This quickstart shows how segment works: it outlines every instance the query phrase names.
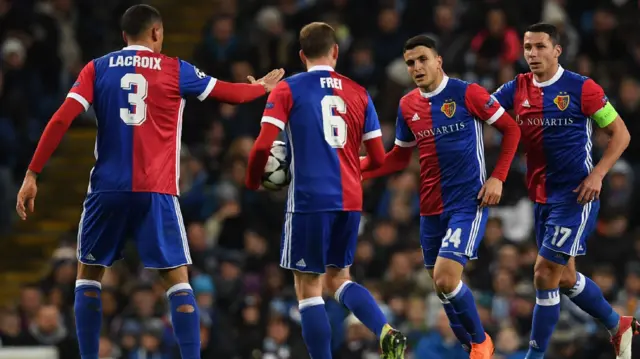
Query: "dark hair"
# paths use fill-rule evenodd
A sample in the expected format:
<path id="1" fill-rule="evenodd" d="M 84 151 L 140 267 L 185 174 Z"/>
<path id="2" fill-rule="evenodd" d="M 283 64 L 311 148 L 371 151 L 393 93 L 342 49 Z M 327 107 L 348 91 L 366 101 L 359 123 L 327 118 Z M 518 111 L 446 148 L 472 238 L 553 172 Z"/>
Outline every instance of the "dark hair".
<path id="1" fill-rule="evenodd" d="M 403 52 L 414 49 L 419 46 L 424 46 L 432 50 L 437 53 L 436 41 L 432 38 L 426 35 L 417 35 L 407 40 L 405 43 Z"/>
<path id="2" fill-rule="evenodd" d="M 531 32 L 544 33 L 548 34 L 553 45 L 557 45 L 560 41 L 560 37 L 557 29 L 554 25 L 547 23 L 537 23 L 530 26 L 526 29 L 526 32 Z"/>
<path id="3" fill-rule="evenodd" d="M 138 37 L 151 26 L 154 22 L 163 22 L 159 11 L 155 8 L 151 6 L 143 4 L 135 5 L 126 10 L 121 19 L 121 30 L 127 35 L 134 38 Z"/>
<path id="4" fill-rule="evenodd" d="M 310 59 L 313 59 L 321 57 L 327 54 L 334 45 L 337 44 L 337 38 L 334 29 L 326 23 L 322 22 L 312 22 L 301 29 L 299 36 L 300 47 L 305 56 Z"/>

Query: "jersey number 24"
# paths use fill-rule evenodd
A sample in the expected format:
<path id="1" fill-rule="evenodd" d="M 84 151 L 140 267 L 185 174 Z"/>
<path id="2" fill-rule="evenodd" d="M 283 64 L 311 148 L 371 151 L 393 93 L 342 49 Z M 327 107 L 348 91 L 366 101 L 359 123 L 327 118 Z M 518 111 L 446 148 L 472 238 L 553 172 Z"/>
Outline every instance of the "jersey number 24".
<path id="1" fill-rule="evenodd" d="M 321 101 L 324 137 L 327 143 L 333 148 L 344 148 L 347 140 L 347 125 L 343 118 L 339 114 L 346 114 L 347 111 L 346 104 L 341 97 L 334 95 L 325 95 Z"/>
<path id="2" fill-rule="evenodd" d="M 120 108 L 120 117 L 125 124 L 133 126 L 140 126 L 146 119 L 147 105 L 145 101 L 148 93 L 148 83 L 146 79 L 143 75 L 135 73 L 128 73 L 121 78 L 120 85 L 123 90 L 128 91 L 128 103 L 134 107 L 132 112 L 129 108 Z"/>

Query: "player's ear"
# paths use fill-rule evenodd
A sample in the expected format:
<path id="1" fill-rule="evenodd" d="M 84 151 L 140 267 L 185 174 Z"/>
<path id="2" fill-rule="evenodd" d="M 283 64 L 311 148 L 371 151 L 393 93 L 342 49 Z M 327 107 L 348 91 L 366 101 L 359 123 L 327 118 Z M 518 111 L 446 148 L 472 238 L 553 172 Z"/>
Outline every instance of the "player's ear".
<path id="1" fill-rule="evenodd" d="M 301 60 L 301 61 L 306 67 L 307 59 L 302 50 L 299 51 L 299 56 Z"/>
<path id="2" fill-rule="evenodd" d="M 154 25 L 151 29 L 151 37 L 154 42 L 158 42 L 160 37 L 159 36 L 159 29 L 155 26 Z"/>
<path id="3" fill-rule="evenodd" d="M 562 53 L 562 49 L 561 45 L 557 44 L 554 47 L 554 51 L 556 59 L 557 58 L 559 58 Z"/>
<path id="4" fill-rule="evenodd" d="M 125 32 L 123 30 L 122 35 L 122 37 L 125 44 L 128 44 L 127 36 Z"/>
<path id="5" fill-rule="evenodd" d="M 334 44 L 332 48 L 332 58 L 335 60 L 337 60 L 339 53 L 339 46 L 338 44 Z"/>

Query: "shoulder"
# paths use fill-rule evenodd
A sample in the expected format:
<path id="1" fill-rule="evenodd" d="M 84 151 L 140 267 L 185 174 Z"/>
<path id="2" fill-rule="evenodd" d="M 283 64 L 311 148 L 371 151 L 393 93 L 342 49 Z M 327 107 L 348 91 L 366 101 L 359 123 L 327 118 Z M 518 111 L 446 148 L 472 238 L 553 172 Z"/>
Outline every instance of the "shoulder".
<path id="1" fill-rule="evenodd" d="M 447 87 L 455 91 L 465 91 L 472 83 L 463 80 L 458 78 L 454 78 L 450 77 L 447 84 Z"/>
<path id="2" fill-rule="evenodd" d="M 421 96 L 420 91 L 417 87 L 403 96 L 400 100 L 400 106 L 406 105 L 408 103 L 414 101 L 420 97 Z"/>
<path id="3" fill-rule="evenodd" d="M 355 91 L 363 94 L 367 94 L 367 90 L 361 85 L 348 77 L 337 72 L 333 72 L 333 76 L 343 81 L 343 87 L 347 86 Z"/>
<path id="4" fill-rule="evenodd" d="M 566 80 L 572 82 L 572 83 L 581 84 L 585 83 L 585 82 L 591 78 L 588 77 L 568 70 L 564 70 L 565 81 Z"/>

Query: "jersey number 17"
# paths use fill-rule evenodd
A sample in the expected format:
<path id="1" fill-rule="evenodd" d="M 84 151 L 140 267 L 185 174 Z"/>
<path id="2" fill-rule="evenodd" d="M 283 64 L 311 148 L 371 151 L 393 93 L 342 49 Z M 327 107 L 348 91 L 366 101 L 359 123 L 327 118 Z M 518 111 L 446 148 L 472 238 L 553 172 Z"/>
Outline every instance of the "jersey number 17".
<path id="1" fill-rule="evenodd" d="M 345 115 L 347 110 L 346 104 L 341 97 L 334 95 L 325 95 L 321 101 L 322 113 L 324 136 L 327 143 L 333 148 L 344 148 L 347 140 L 347 125 L 343 118 L 339 114 Z"/>

